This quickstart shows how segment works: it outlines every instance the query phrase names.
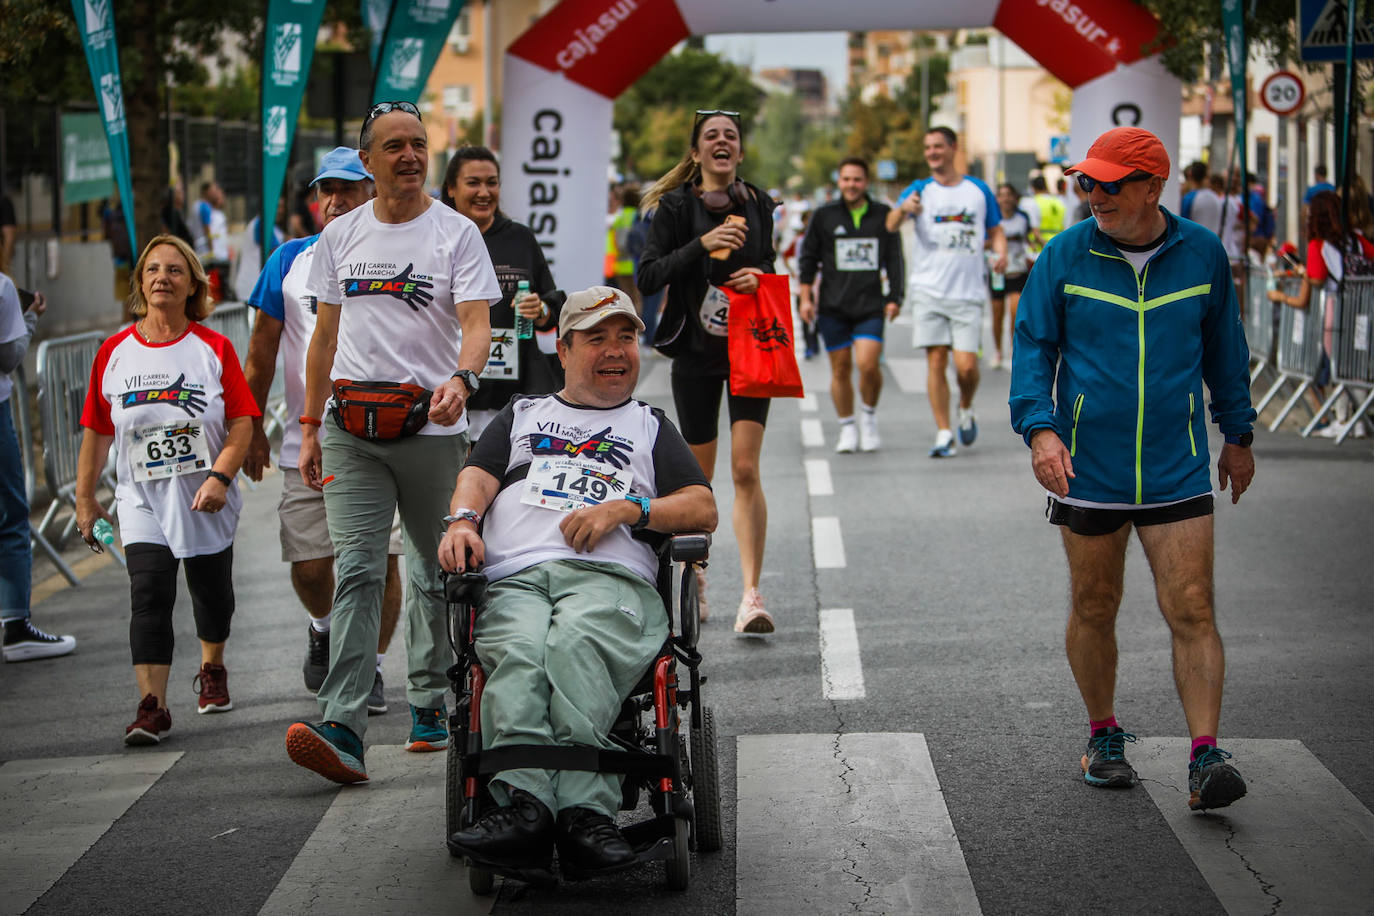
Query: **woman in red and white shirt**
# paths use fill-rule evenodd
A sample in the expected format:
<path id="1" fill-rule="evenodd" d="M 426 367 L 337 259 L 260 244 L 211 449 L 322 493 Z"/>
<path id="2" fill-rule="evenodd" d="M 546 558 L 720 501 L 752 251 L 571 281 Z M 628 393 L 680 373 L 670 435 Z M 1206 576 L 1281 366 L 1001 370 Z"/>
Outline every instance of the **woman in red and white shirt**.
<path id="1" fill-rule="evenodd" d="M 184 559 L 203 661 L 196 681 L 199 713 L 231 710 L 223 657 L 233 611 L 232 548 L 241 502 L 235 479 L 251 439 L 251 418 L 260 415 L 229 340 L 197 323 L 210 313 L 207 275 L 191 248 L 176 236 L 162 235 L 150 241 L 132 273 L 130 310 L 140 320 L 104 341 L 93 365 L 82 421 L 85 431 L 79 458 L 76 503 L 77 526 L 88 543 L 96 544 L 93 528 L 99 518 L 111 519 L 94 495 L 111 444 L 117 448 L 117 514 L 130 577 L 132 618 L 130 632 L 132 659 L 141 699 L 135 721 L 126 729 L 125 744 L 155 744 L 172 725 L 165 698 L 174 644 L 172 621 L 178 566 Z"/>

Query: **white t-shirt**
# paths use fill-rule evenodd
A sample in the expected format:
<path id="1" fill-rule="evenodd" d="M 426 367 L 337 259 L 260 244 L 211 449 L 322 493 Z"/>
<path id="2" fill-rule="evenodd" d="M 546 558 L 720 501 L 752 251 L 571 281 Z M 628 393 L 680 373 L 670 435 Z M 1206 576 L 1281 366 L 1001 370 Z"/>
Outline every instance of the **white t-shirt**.
<path id="1" fill-rule="evenodd" d="M 1246 219 L 1243 211 L 1244 201 L 1239 195 L 1227 195 L 1224 200 L 1222 211 L 1218 213 L 1218 218 L 1225 224 L 1219 235 L 1230 260 L 1236 261 L 1245 259 L 1245 247 L 1244 242 Z"/>
<path id="2" fill-rule="evenodd" d="M 8 275 L 0 273 L 0 343 L 6 343 L 24 337 L 28 332 L 16 286 Z M 11 395 L 13 387 L 12 379 L 8 373 L 0 373 L 0 404 L 6 402 Z"/>
<path id="3" fill-rule="evenodd" d="M 1220 236 L 1221 232 L 1221 222 L 1222 196 L 1207 188 L 1199 188 L 1193 194 L 1188 218 Z"/>
<path id="4" fill-rule="evenodd" d="M 230 256 L 227 219 L 223 211 L 213 206 L 208 201 L 202 200 L 197 203 L 195 225 L 192 232 L 197 255 L 219 261 L 228 261 Z"/>
<path id="5" fill-rule="evenodd" d="M 685 441 L 661 411 L 635 399 L 606 409 L 574 406 L 555 395 L 515 398 L 492 420 L 467 461 L 502 481 L 503 486 L 486 513 L 481 529 L 486 553 L 485 573 L 492 582 L 543 562 L 565 559 L 618 563 L 652 584 L 656 581 L 657 563 L 653 548 L 634 537 L 624 524 L 603 537 L 592 552 L 579 554 L 567 544 L 559 527 L 563 512 L 529 495 L 530 485 L 544 480 L 550 503 L 559 503 L 561 495 L 588 496 L 599 502 L 622 499 L 629 494 L 654 498 L 693 484 L 709 485 Z"/>
<path id="6" fill-rule="evenodd" d="M 315 327 L 317 310 L 316 299 L 307 290 L 318 235 L 302 239 L 289 241 L 274 251 L 248 298 L 246 303 L 283 323 L 280 351 L 288 421 L 284 430 L 279 462 L 282 468 L 294 469 L 298 466 L 302 429 L 295 419 L 304 414 L 307 349 Z M 317 429 L 322 443 L 327 431 L 327 423 Z"/>
<path id="7" fill-rule="evenodd" d="M 941 300 L 986 300 L 984 244 L 989 229 L 1000 222 L 1000 210 L 991 191 L 984 182 L 971 176 L 965 176 L 957 185 L 945 186 L 929 178 L 913 182 L 900 195 L 899 204 L 913 193 L 920 193 L 922 211 L 915 221 L 915 249 L 908 276 L 908 289 L 923 297 Z"/>
<path id="8" fill-rule="evenodd" d="M 481 233 L 472 221 L 435 201 L 419 217 L 401 224 L 384 223 L 375 218 L 375 200 L 331 221 L 318 238 L 307 288 L 322 303 L 341 304 L 338 342 L 330 378 L 411 383 L 432 390 L 450 378 L 457 367 L 462 335 L 454 304 L 485 299 L 492 306 L 503 299 L 499 283 Z M 455 435 L 467 429 L 466 415 L 449 427 L 426 423 L 419 435 Z"/>
<path id="9" fill-rule="evenodd" d="M 1030 262 L 1028 234 L 1031 228 L 1029 215 L 1023 209 L 1019 209 L 1009 216 L 1002 216 L 999 223 L 1003 228 L 1007 246 L 1007 262 L 1005 275 L 1012 277 L 1025 275 L 1029 271 Z"/>
<path id="10" fill-rule="evenodd" d="M 191 503 L 224 445 L 230 418 L 260 415 L 231 344 L 225 337 L 192 321 L 184 335 L 167 343 L 148 344 L 131 325 L 106 340 L 95 357 L 81 423 L 95 432 L 115 436 L 118 518 L 123 543 L 165 544 L 177 558 L 215 554 L 232 545 L 242 502 L 236 482 L 229 484 L 225 508 L 217 513 L 192 512 Z M 135 479 L 138 466 L 192 457 L 200 452 L 208 460 L 189 460 L 190 466 L 172 476 L 142 481 Z"/>

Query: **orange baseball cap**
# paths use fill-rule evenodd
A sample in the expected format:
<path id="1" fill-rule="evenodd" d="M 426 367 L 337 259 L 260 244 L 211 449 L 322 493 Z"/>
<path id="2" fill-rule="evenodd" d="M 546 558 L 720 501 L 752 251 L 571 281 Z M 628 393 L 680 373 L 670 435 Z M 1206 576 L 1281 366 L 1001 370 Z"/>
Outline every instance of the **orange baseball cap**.
<path id="1" fill-rule="evenodd" d="M 1116 181 L 1139 170 L 1167 179 L 1170 173 L 1170 160 L 1162 142 L 1152 133 L 1139 127 L 1118 127 L 1103 133 L 1090 147 L 1084 159 L 1065 170 L 1065 174 L 1081 172 L 1098 181 Z"/>

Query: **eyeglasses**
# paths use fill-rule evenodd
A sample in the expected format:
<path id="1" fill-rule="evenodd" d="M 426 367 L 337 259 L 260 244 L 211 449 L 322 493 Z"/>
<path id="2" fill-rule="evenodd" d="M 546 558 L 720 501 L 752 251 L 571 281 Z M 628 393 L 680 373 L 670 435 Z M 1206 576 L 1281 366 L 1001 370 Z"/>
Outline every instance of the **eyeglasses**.
<path id="1" fill-rule="evenodd" d="M 700 109 L 695 111 L 695 118 L 693 128 L 693 132 L 694 136 L 702 123 L 708 118 L 716 116 L 725 116 L 731 118 L 738 126 L 740 122 L 740 114 L 738 111 L 719 109 L 702 110 Z"/>
<path id="2" fill-rule="evenodd" d="M 364 119 L 364 127 L 377 117 L 393 111 L 401 111 L 412 115 L 423 121 L 420 111 L 416 105 L 407 101 L 389 101 L 375 104 L 369 109 Z"/>
<path id="3" fill-rule="evenodd" d="M 1112 196 L 1119 194 L 1125 184 L 1147 180 L 1155 176 L 1149 173 L 1139 172 L 1114 181 L 1102 182 L 1081 173 L 1075 176 L 1079 187 L 1086 193 L 1091 193 L 1095 187 L 1100 186 L 1105 193 Z"/>

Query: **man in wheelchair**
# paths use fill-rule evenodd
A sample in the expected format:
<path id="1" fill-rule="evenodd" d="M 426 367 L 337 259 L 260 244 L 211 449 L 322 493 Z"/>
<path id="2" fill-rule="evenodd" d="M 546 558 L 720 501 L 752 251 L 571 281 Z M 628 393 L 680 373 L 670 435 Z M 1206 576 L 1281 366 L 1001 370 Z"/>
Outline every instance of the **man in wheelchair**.
<path id="1" fill-rule="evenodd" d="M 438 560 L 450 573 L 481 566 L 491 584 L 475 625 L 474 648 L 487 676 L 480 712 L 484 749 L 512 745 L 616 747 L 606 738 L 624 701 L 668 636 L 668 622 L 655 584 L 658 557 L 639 532 L 712 531 L 718 522 L 713 493 L 685 441 L 661 411 L 631 397 L 639 375 L 638 334 L 644 327 L 627 295 L 609 287 L 594 287 L 570 295 L 560 315 L 558 348 L 567 383 L 556 395 L 516 396 L 485 430 L 457 479 Z M 635 853 L 613 821 L 622 793 L 617 775 L 573 770 L 513 769 L 495 774 L 489 788 L 500 807 L 449 837 L 450 849 L 490 868 L 516 870 L 549 868 L 556 843 L 563 870 L 602 875 L 635 864 Z"/>

